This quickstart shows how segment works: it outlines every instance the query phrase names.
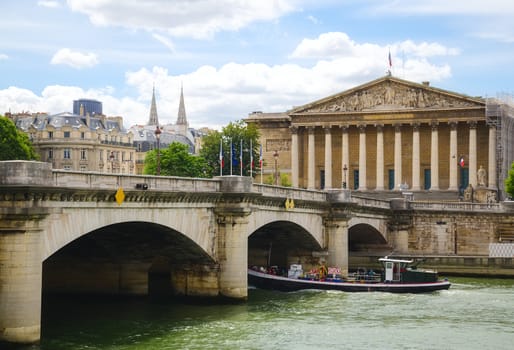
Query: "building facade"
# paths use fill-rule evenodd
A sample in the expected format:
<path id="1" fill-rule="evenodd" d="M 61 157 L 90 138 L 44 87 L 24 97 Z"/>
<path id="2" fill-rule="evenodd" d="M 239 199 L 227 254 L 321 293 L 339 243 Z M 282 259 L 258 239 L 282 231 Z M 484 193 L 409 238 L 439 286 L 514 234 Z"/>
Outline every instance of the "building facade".
<path id="1" fill-rule="evenodd" d="M 254 112 L 246 119 L 246 123 L 255 123 L 260 130 L 265 164 L 273 164 L 273 155 L 278 153 L 279 172 L 289 174 L 294 187 L 313 189 L 347 188 L 364 192 L 379 192 L 403 190 L 462 194 L 465 189 L 483 188 L 496 195 L 499 187 L 499 175 L 504 163 L 505 154 L 498 152 L 498 115 L 486 115 L 486 100 L 431 87 L 428 82 L 418 84 L 388 75 L 351 89 L 293 109 L 283 113 L 270 113 Z M 512 137 L 507 135 L 501 144 L 512 144 Z"/>
<path id="2" fill-rule="evenodd" d="M 133 144 L 133 135 L 125 130 L 123 126 L 123 121 L 121 117 L 107 117 L 102 115 L 93 117 L 88 114 L 84 116 L 68 113 L 61 113 L 56 115 L 38 114 L 9 115 L 19 129 L 27 133 L 36 151 L 40 156 L 41 161 L 52 163 L 52 168 L 79 171 L 94 171 L 108 173 L 135 174 L 135 150 Z"/>

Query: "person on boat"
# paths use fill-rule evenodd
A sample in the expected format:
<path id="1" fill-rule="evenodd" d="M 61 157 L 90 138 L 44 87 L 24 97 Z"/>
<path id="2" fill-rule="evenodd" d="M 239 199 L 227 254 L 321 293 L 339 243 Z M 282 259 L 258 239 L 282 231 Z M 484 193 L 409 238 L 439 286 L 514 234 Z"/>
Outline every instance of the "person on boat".
<path id="1" fill-rule="evenodd" d="M 326 278 L 327 274 L 327 266 L 326 268 L 325 264 L 322 264 L 319 269 L 319 278 L 320 280 L 324 280 Z"/>

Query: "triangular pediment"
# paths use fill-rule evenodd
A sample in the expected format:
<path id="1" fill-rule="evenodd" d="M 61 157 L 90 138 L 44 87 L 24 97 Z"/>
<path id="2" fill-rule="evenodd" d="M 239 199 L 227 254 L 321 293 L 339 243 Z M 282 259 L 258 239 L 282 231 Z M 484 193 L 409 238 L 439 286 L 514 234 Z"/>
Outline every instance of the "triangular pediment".
<path id="1" fill-rule="evenodd" d="M 472 98 L 468 96 L 431 87 L 426 84 L 419 84 L 389 76 L 387 76 L 371 82 L 329 97 L 295 108 L 288 114 L 324 113 L 361 112 L 412 110 L 465 108 L 482 107 L 486 104 L 478 98 Z"/>

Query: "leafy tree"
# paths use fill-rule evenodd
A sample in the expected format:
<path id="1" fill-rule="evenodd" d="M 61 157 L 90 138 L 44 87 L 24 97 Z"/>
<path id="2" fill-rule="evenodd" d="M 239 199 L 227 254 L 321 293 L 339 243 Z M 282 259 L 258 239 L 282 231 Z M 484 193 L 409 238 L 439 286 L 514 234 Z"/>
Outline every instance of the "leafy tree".
<path id="1" fill-rule="evenodd" d="M 506 193 L 511 197 L 509 198 L 514 198 L 514 161 L 511 165 L 511 169 L 509 171 L 507 179 L 505 181 L 505 189 Z"/>
<path id="2" fill-rule="evenodd" d="M 220 175 L 220 143 L 222 144 L 223 164 L 222 175 L 231 175 L 230 169 L 232 164 L 232 175 L 241 175 L 240 161 L 241 151 L 242 148 L 243 172 L 243 176 L 250 176 L 250 169 L 252 169 L 252 175 L 259 171 L 259 134 L 255 125 L 247 125 L 243 120 L 238 121 L 229 123 L 227 126 L 223 127 L 221 132 L 215 131 L 205 136 L 202 140 L 202 148 L 199 154 L 207 161 L 207 175 L 210 177 Z M 253 158 L 253 169 L 251 162 L 250 151 Z"/>
<path id="3" fill-rule="evenodd" d="M 188 150 L 188 146 L 178 142 L 173 142 L 166 148 L 160 150 L 160 175 L 169 176 L 192 177 L 198 177 L 203 178 L 207 176 L 206 173 L 207 165 L 205 161 L 202 157 L 191 155 Z M 145 159 L 145 166 L 143 172 L 145 174 L 157 174 L 157 150 L 155 149 L 148 152 Z"/>
<path id="4" fill-rule="evenodd" d="M 0 160 L 36 160 L 40 158 L 35 152 L 31 143 L 27 135 L 23 132 L 17 129 L 14 123 L 8 118 L 0 116 Z"/>

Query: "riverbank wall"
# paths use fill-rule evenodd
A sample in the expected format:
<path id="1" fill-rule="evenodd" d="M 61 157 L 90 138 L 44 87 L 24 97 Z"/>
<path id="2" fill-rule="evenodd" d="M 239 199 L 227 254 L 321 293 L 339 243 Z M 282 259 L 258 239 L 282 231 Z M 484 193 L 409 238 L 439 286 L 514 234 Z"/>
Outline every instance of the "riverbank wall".
<path id="1" fill-rule="evenodd" d="M 504 258 L 481 256 L 431 256 L 409 255 L 395 255 L 390 257 L 412 260 L 418 260 L 423 259 L 423 261 L 419 266 L 423 268 L 437 270 L 440 276 L 459 276 L 482 277 L 514 278 L 514 258 Z M 349 256 L 349 271 L 357 270 L 360 267 L 371 268 L 379 270 L 382 268 L 377 259 L 384 256 Z"/>

